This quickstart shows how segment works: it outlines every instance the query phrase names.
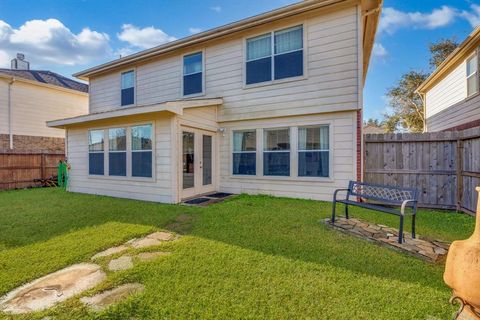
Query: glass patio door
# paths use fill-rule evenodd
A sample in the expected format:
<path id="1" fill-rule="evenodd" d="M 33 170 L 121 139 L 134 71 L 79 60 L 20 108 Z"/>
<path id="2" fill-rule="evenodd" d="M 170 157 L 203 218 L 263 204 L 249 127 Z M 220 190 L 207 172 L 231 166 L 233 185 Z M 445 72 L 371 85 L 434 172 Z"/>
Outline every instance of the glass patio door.
<path id="1" fill-rule="evenodd" d="M 215 137 L 213 132 L 190 128 L 182 128 L 181 137 L 182 166 L 181 179 L 181 198 L 183 199 L 210 192 L 215 191 L 214 180 L 214 161 Z"/>

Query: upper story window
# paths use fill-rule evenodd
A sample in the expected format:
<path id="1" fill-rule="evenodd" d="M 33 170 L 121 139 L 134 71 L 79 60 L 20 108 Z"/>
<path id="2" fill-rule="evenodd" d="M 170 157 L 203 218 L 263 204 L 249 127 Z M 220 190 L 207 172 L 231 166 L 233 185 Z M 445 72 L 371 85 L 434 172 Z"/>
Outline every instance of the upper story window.
<path id="1" fill-rule="evenodd" d="M 90 130 L 89 133 L 89 175 L 104 175 L 104 130 Z"/>
<path id="2" fill-rule="evenodd" d="M 121 106 L 130 105 L 134 104 L 135 88 L 135 74 L 133 70 L 125 72 L 124 71 L 121 75 Z"/>
<path id="3" fill-rule="evenodd" d="M 469 96 L 478 92 L 479 90 L 479 86 L 478 65 L 478 57 L 476 53 L 475 55 L 468 59 L 467 60 L 466 64 L 467 68 L 466 73 L 467 71 L 467 96 Z"/>
<path id="4" fill-rule="evenodd" d="M 183 95 L 201 94 L 203 91 L 203 56 L 202 52 L 196 53 L 184 56 L 183 61 Z"/>
<path id="5" fill-rule="evenodd" d="M 303 76 L 303 26 L 301 25 L 266 34 L 248 39 L 246 45 L 246 85 L 300 76 Z"/>

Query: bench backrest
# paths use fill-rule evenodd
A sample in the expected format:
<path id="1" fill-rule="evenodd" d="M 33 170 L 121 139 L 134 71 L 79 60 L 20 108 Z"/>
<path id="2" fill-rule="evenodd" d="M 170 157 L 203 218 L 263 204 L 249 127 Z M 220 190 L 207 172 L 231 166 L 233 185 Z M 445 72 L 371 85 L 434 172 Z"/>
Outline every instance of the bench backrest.
<path id="1" fill-rule="evenodd" d="M 372 184 L 354 181 L 349 181 L 349 195 L 354 196 L 360 197 L 365 199 L 372 200 L 395 205 L 400 205 L 405 200 L 418 200 L 418 190 L 415 188 L 406 188 L 390 186 Z"/>

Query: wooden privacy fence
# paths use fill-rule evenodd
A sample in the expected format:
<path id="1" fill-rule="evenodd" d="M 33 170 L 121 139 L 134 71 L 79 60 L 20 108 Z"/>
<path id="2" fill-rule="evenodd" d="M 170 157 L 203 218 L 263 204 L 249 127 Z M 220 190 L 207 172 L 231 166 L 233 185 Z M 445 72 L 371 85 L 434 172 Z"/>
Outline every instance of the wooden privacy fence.
<path id="1" fill-rule="evenodd" d="M 475 187 L 480 185 L 480 127 L 462 131 L 422 133 L 416 134 L 407 133 L 395 134 L 366 134 L 364 138 L 364 182 L 406 187 L 417 187 L 420 191 L 419 205 L 424 207 L 460 210 L 471 214 L 475 213 L 477 198 Z"/>
<path id="2" fill-rule="evenodd" d="M 57 166 L 59 161 L 64 159 L 65 155 L 62 153 L 0 153 L 0 190 L 33 187 L 41 184 L 33 180 L 38 179 L 43 179 L 57 175 Z"/>

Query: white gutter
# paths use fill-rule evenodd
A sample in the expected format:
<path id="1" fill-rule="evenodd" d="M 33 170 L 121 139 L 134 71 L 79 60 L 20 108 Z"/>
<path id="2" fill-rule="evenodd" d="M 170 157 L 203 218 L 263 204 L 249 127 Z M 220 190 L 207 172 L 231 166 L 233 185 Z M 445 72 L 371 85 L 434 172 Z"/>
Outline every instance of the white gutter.
<path id="1" fill-rule="evenodd" d="M 13 149 L 13 120 L 12 101 L 12 86 L 15 81 L 15 77 L 12 77 L 8 84 L 8 118 L 9 138 L 9 149 Z"/>

